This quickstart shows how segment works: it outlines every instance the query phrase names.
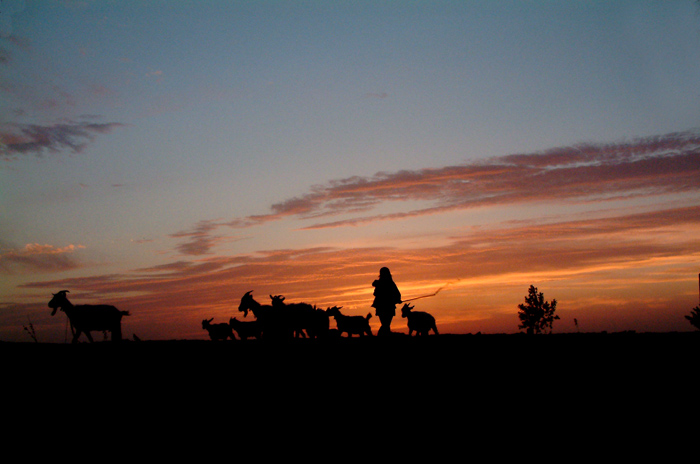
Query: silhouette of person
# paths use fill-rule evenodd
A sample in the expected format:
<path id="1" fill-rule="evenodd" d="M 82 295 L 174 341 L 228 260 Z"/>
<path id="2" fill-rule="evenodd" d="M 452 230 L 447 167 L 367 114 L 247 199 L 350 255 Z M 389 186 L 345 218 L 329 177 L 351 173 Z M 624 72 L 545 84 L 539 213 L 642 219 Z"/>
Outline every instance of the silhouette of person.
<path id="1" fill-rule="evenodd" d="M 387 267 L 382 267 L 379 274 L 379 278 L 372 283 L 375 288 L 373 294 L 375 298 L 372 305 L 376 311 L 376 315 L 380 318 L 381 326 L 377 335 L 387 335 L 391 333 L 390 326 L 392 320 L 395 315 L 396 304 L 401 304 L 401 295 L 397 287 L 392 278 L 390 271 Z"/>

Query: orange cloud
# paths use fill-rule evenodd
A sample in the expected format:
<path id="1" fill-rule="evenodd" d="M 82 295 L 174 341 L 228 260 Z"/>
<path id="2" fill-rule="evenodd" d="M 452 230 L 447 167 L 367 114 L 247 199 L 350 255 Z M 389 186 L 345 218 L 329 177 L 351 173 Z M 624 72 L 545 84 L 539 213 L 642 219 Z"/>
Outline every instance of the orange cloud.
<path id="1" fill-rule="evenodd" d="M 69 245 L 65 247 L 56 247 L 51 245 L 34 243 L 25 245 L 22 249 L 10 249 L 0 253 L 0 270 L 4 273 L 11 274 L 16 271 L 23 272 L 29 271 L 36 272 L 56 272 L 78 268 L 80 265 L 72 258 L 69 255 L 79 249 L 84 248 L 84 246 L 78 245 Z"/>

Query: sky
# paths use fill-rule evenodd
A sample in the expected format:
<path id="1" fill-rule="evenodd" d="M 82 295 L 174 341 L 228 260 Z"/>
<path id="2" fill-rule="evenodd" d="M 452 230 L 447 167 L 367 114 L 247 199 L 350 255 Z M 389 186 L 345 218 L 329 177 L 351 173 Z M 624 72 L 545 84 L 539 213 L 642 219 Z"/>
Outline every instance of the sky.
<path id="1" fill-rule="evenodd" d="M 0 341 L 32 341 L 27 330 L 31 325 L 38 341 L 63 343 L 67 332 L 65 314 L 50 315 L 50 294 L 66 289 L 73 304 L 106 303 L 131 312 L 122 322 L 124 336 L 155 340 L 208 338 L 200 321 L 244 319 L 237 306 L 247 290 L 264 305 L 272 294 L 324 308 L 337 304 L 348 315 L 372 314 L 372 283 L 383 266 L 389 267 L 404 299 L 439 293 L 414 301 L 415 309 L 433 313 L 441 333 L 517 333 L 518 309 L 531 285 L 558 302 L 554 332 L 693 331 L 685 317 L 699 302 L 700 223 L 700 5 L 694 1 L 428 1 L 0 0 Z M 391 330 L 407 333 L 406 320 L 396 315 Z"/>

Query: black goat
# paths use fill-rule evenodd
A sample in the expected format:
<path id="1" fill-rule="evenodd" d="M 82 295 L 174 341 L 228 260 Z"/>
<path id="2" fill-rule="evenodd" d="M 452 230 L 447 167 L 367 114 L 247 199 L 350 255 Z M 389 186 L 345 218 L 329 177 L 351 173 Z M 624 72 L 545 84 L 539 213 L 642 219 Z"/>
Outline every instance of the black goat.
<path id="1" fill-rule="evenodd" d="M 202 328 L 206 330 L 209 334 L 210 338 L 215 341 L 220 340 L 224 341 L 228 339 L 235 340 L 234 334 L 230 325 L 225 323 L 221 323 L 211 324 L 212 319 L 206 319 L 202 321 Z"/>
<path id="2" fill-rule="evenodd" d="M 372 316 L 370 312 L 366 317 L 358 316 L 349 316 L 341 314 L 340 311 L 341 307 L 334 306 L 328 309 L 327 311 L 329 315 L 335 317 L 337 328 L 340 334 L 347 333 L 349 338 L 354 334 L 361 336 L 367 335 L 372 336 L 371 329 L 369 325 L 369 320 Z"/>
<path id="3" fill-rule="evenodd" d="M 245 318 L 250 310 L 261 325 L 262 335 L 263 339 L 280 339 L 293 337 L 293 331 L 282 309 L 271 305 L 262 305 L 253 298 L 252 291 L 248 291 L 243 296 L 239 305 L 239 311 L 244 312 Z"/>
<path id="4" fill-rule="evenodd" d="M 262 336 L 262 327 L 259 320 L 251 321 L 238 321 L 235 317 L 230 319 L 229 324 L 233 330 L 237 333 L 239 338 L 242 340 L 252 337 L 259 340 Z"/>
<path id="5" fill-rule="evenodd" d="M 62 290 L 55 294 L 47 305 L 54 310 L 50 313 L 53 316 L 59 308 L 66 314 L 70 322 L 73 333 L 72 343 L 77 343 L 79 337 L 83 332 L 92 344 L 93 340 L 90 331 L 110 331 L 112 342 L 117 342 L 122 340 L 121 326 L 121 320 L 123 316 L 129 316 L 129 311 L 120 311 L 116 307 L 109 305 L 73 305 L 67 298 L 66 294 L 69 290 Z"/>
<path id="6" fill-rule="evenodd" d="M 409 330 L 409 336 L 411 336 L 414 330 L 417 336 L 427 336 L 431 328 L 437 336 L 438 334 L 435 318 L 427 312 L 418 311 L 414 312 L 411 310 L 415 307 L 406 302 L 401 310 L 402 317 L 408 319 L 407 323 Z"/>
<path id="7" fill-rule="evenodd" d="M 294 333 L 295 337 L 299 337 L 306 338 L 307 334 L 311 338 L 315 337 L 313 325 L 316 309 L 308 303 L 284 303 L 285 297 L 281 295 L 274 296 L 270 295 L 272 307 L 280 312 L 278 316 L 282 318 L 284 322 Z"/>
<path id="8" fill-rule="evenodd" d="M 310 326 L 307 330 L 310 338 L 327 338 L 330 334 L 330 317 L 327 311 L 319 308 L 314 307 L 314 311 L 311 317 Z"/>

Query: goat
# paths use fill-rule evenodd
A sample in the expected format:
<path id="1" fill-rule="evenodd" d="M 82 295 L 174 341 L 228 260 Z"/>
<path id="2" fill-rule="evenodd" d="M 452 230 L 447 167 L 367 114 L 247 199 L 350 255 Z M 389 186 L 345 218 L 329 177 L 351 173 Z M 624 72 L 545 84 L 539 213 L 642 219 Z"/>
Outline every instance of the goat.
<path id="1" fill-rule="evenodd" d="M 408 319 L 407 323 L 409 330 L 409 336 L 411 336 L 414 330 L 417 336 L 427 336 L 431 328 L 437 336 L 438 334 L 435 318 L 427 312 L 418 311 L 414 312 L 411 310 L 415 307 L 406 302 L 401 309 L 402 317 Z"/>
<path id="2" fill-rule="evenodd" d="M 248 291 L 243 296 L 239 305 L 239 311 L 244 312 L 245 318 L 250 310 L 261 325 L 263 339 L 276 338 L 290 338 L 293 334 L 280 308 L 276 308 L 270 305 L 262 305 L 253 298 L 252 291 Z"/>
<path id="3" fill-rule="evenodd" d="M 335 318 L 338 331 L 342 337 L 342 333 L 347 333 L 349 338 L 354 334 L 357 334 L 362 337 L 366 334 L 369 336 L 373 336 L 369 324 L 369 320 L 372 316 L 370 312 L 366 317 L 358 316 L 349 316 L 341 314 L 340 311 L 341 307 L 333 306 L 335 307 L 328 308 L 327 313 Z"/>
<path id="4" fill-rule="evenodd" d="M 230 319 L 229 324 L 232 329 L 236 332 L 241 340 L 245 340 L 250 337 L 252 337 L 259 340 L 262 336 L 262 327 L 259 320 L 252 321 L 246 322 L 237 320 L 235 317 Z"/>
<path id="5" fill-rule="evenodd" d="M 121 325 L 121 317 L 130 315 L 128 311 L 120 311 L 116 307 L 109 305 L 73 305 L 67 298 L 66 294 L 69 290 L 62 290 L 55 294 L 47 305 L 54 310 L 50 313 L 53 317 L 59 308 L 66 314 L 70 322 L 71 328 L 73 335 L 72 343 L 76 343 L 83 332 L 92 344 L 93 340 L 90 331 L 110 331 L 112 342 L 118 342 L 122 340 Z"/>
<path id="6" fill-rule="evenodd" d="M 307 303 L 284 303 L 285 297 L 281 295 L 274 296 L 270 295 L 272 307 L 280 311 L 279 315 L 294 333 L 295 337 L 299 337 L 306 338 L 307 334 L 311 338 L 315 337 L 314 329 L 313 325 L 316 308 Z"/>
<path id="7" fill-rule="evenodd" d="M 212 319 L 206 319 L 202 321 L 202 328 L 208 332 L 211 340 L 218 341 L 216 340 L 226 341 L 230 336 L 231 340 L 235 340 L 232 329 L 230 325 L 225 323 L 221 323 L 211 324 Z"/>
<path id="8" fill-rule="evenodd" d="M 330 319 L 327 311 L 314 306 L 314 310 L 311 316 L 310 326 L 307 330 L 310 338 L 327 338 L 330 334 Z"/>

